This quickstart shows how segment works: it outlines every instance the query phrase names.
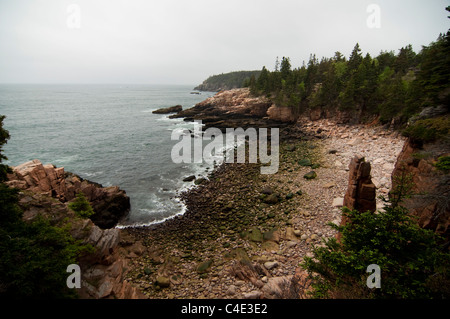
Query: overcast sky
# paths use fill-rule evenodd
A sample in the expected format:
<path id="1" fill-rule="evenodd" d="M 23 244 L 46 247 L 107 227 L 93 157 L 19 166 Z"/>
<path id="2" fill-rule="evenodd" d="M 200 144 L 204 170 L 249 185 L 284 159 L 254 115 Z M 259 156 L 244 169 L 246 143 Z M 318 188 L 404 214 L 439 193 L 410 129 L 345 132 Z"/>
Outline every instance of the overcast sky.
<path id="1" fill-rule="evenodd" d="M 332 57 L 337 50 L 348 57 L 357 41 L 364 52 L 375 56 L 382 50 L 393 50 L 397 53 L 399 48 L 411 44 L 416 52 L 436 39 L 440 32 L 446 32 L 450 25 L 445 7 L 450 5 L 450 0 L 285 0 L 270 1 L 262 0 L 29 0 L 0 0 L 0 83 L 109 83 L 198 84 L 211 75 L 232 71 L 261 69 L 263 65 L 273 70 L 276 57 L 290 56 L 292 65 L 296 67 L 309 59 L 310 53 L 315 53 L 317 57 Z"/>

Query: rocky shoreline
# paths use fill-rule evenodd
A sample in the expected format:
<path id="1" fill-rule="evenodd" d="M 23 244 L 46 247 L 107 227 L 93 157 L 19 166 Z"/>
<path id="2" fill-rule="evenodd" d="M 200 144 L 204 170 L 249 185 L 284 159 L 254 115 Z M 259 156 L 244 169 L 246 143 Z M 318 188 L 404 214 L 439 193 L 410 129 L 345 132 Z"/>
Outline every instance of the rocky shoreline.
<path id="1" fill-rule="evenodd" d="M 296 121 L 297 117 L 290 108 L 282 107 L 284 108 L 277 107 L 265 97 L 252 97 L 248 89 L 231 89 L 233 90 L 222 91 L 211 97 L 197 104 L 193 108 L 186 109 L 169 116 L 169 118 L 182 118 L 187 121 L 201 120 L 204 125 L 204 129 L 211 127 L 217 128 L 224 130 L 227 128 L 235 128 L 240 127 L 244 129 L 251 127 L 255 128 L 264 127 L 277 127 L 284 128 Z"/>
<path id="2" fill-rule="evenodd" d="M 321 245 L 323 239 L 337 235 L 327 224 L 331 222 L 339 224 L 341 216 L 340 211 L 348 184 L 348 167 L 351 159 L 356 155 L 364 156 L 372 165 L 372 179 L 377 188 L 377 195 L 387 195 L 391 185 L 390 177 L 396 161 L 405 141 L 398 133 L 378 127 L 338 124 L 326 119 L 311 122 L 309 118 L 300 118 L 295 125 L 290 125 L 283 129 L 280 151 L 280 167 L 278 173 L 271 175 L 260 175 L 258 164 L 224 164 L 218 168 L 199 186 L 181 195 L 188 209 L 185 214 L 151 227 L 126 228 L 122 230 L 122 246 L 126 248 L 130 268 L 126 276 L 127 280 L 142 291 L 147 298 L 211 298 L 304 298 L 307 284 L 305 274 L 299 265 L 304 256 L 311 256 L 313 245 Z M 312 180 L 303 177 L 312 170 L 317 174 Z"/>
<path id="3" fill-rule="evenodd" d="M 93 247 L 93 251 L 81 256 L 78 262 L 81 269 L 81 287 L 78 292 L 79 298 L 94 299 L 109 298 L 132 299 L 143 298 L 144 296 L 137 288 L 123 279 L 127 268 L 126 258 L 123 257 L 120 245 L 120 230 L 114 227 L 120 219 L 126 216 L 130 208 L 130 200 L 124 191 L 115 186 L 107 187 L 85 180 L 71 172 L 65 172 L 63 167 L 56 167 L 50 164 L 43 165 L 39 160 L 33 160 L 12 168 L 12 173 L 8 175 L 7 185 L 19 189 L 18 204 L 23 213 L 23 220 L 28 221 L 33 221 L 39 216 L 46 218 L 52 225 L 67 229 L 73 238 Z M 83 193 L 89 201 L 95 212 L 91 219 L 78 217 L 68 206 L 79 192 Z"/>
<path id="4" fill-rule="evenodd" d="M 383 203 L 379 196 L 387 196 L 392 186 L 392 177 L 402 164 L 417 175 L 415 183 L 421 191 L 435 187 L 437 174 L 433 168 L 434 159 L 448 151 L 448 146 L 430 145 L 424 150 L 416 151 L 397 131 L 371 124 L 344 124 L 341 117 L 324 119 L 312 113 L 302 116 L 271 104 L 266 99 L 249 96 L 248 89 L 221 92 L 190 109 L 180 110 L 170 116 L 204 121 L 206 127 L 228 128 L 280 127 L 280 160 L 278 173 L 268 175 L 260 174 L 261 164 L 223 164 L 213 170 L 206 179 L 198 180 L 193 176 L 186 181 L 198 185 L 179 195 L 186 205 L 186 212 L 162 223 L 144 227 L 113 228 L 129 211 L 129 200 L 125 192 L 117 187 L 103 187 L 49 164 L 45 165 L 36 160 L 17 166 L 9 177 L 8 185 L 21 189 L 19 204 L 24 212 L 24 219 L 31 219 L 41 212 L 57 224 L 69 218 L 72 236 L 96 247 L 96 252 L 80 261 L 84 268 L 80 298 L 220 299 L 291 298 L 307 298 L 308 283 L 307 276 L 300 266 L 305 256 L 312 256 L 312 248 L 323 244 L 323 240 L 337 235 L 328 223 L 341 224 L 341 208 L 350 185 L 349 174 L 351 160 L 364 158 L 371 165 L 370 184 L 376 187 L 376 207 L 381 210 Z M 440 203 L 436 203 L 435 197 L 421 203 L 426 209 L 419 212 L 421 225 L 448 234 L 449 226 L 448 214 L 435 215 Z M 80 190 L 84 193 L 97 213 L 97 219 L 77 219 L 67 205 Z"/>

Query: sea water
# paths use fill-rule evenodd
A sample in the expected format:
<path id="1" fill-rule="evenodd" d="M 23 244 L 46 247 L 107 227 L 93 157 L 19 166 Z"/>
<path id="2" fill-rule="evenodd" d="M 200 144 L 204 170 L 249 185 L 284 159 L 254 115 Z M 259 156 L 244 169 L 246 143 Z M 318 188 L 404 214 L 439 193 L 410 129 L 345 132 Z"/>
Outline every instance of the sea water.
<path id="1" fill-rule="evenodd" d="M 192 186 L 192 182 L 182 182 L 183 177 L 191 175 L 206 176 L 210 167 L 203 163 L 174 163 L 171 158 L 171 148 L 178 142 L 170 140 L 173 130 L 192 129 L 194 124 L 180 119 L 169 119 L 168 115 L 152 114 L 152 110 L 181 104 L 185 110 L 215 93 L 202 91 L 202 94 L 190 94 L 193 86 L 131 85 L 9 85 L 1 84 L 0 89 L 0 115 L 6 115 L 4 126 L 12 136 L 4 147 L 4 154 L 9 158 L 5 163 L 11 166 L 16 166 L 29 160 L 38 159 L 44 164 L 50 163 L 91 181 L 107 186 L 116 185 L 125 190 L 131 201 L 131 213 L 119 226 L 146 225 L 159 222 L 184 212 L 185 207 L 178 197 L 180 192 Z"/>

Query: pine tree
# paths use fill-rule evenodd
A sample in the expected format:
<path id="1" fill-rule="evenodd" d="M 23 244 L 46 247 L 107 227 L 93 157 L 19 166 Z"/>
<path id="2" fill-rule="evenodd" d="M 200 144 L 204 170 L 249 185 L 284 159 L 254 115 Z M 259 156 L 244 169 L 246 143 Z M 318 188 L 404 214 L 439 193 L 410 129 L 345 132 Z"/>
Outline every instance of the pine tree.
<path id="1" fill-rule="evenodd" d="M 268 94 L 270 93 L 269 82 L 269 72 L 266 68 L 264 65 L 259 76 L 256 82 L 256 89 L 260 92 L 267 95 Z"/>
<path id="2" fill-rule="evenodd" d="M 4 182 L 6 180 L 6 176 L 7 174 L 10 170 L 8 166 L 3 164 L 2 163 L 3 160 L 7 160 L 7 158 L 3 153 L 3 145 L 7 143 L 7 142 L 10 137 L 9 133 L 3 126 L 3 122 L 6 117 L 7 116 L 1 115 L 0 116 L 0 183 Z"/>
<path id="3" fill-rule="evenodd" d="M 414 65 L 415 63 L 416 55 L 414 51 L 413 50 L 411 45 L 407 45 L 409 46 L 403 47 L 400 49 L 394 64 L 394 67 L 395 71 L 404 74 L 407 72 L 408 68 Z"/>
<path id="4" fill-rule="evenodd" d="M 286 80 L 289 76 L 291 72 L 291 68 L 290 59 L 285 57 L 283 57 L 281 62 L 281 66 L 280 70 L 281 74 L 281 78 L 284 80 Z"/>
<path id="5" fill-rule="evenodd" d="M 361 54 L 361 50 L 358 43 L 357 42 L 355 46 L 353 49 L 351 54 L 349 58 L 348 65 L 348 70 L 347 68 L 348 74 L 347 72 L 348 77 L 350 77 L 352 73 L 356 71 L 358 68 L 363 59 Z"/>

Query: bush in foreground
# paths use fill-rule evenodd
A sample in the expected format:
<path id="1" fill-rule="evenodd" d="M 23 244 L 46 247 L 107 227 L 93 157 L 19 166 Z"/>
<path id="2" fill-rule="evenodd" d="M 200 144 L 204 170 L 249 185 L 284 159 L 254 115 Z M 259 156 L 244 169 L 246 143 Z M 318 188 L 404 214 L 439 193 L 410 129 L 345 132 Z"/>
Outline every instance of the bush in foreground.
<path id="1" fill-rule="evenodd" d="M 447 249 L 441 246 L 442 238 L 430 230 L 422 229 L 413 217 L 409 216 L 407 209 L 397 204 L 401 202 L 398 197 L 395 202 L 388 202 L 382 210 L 375 213 L 369 212 L 360 212 L 346 208 L 342 209 L 343 215 L 350 221 L 346 224 L 339 226 L 335 224 L 329 225 L 341 233 L 341 242 L 334 238 L 326 240 L 324 247 L 314 247 L 314 257 L 305 257 L 302 266 L 308 271 L 313 282 L 312 298 L 402 298 L 409 299 L 450 298 L 450 254 Z M 379 265 L 381 272 L 381 288 L 368 288 L 367 280 L 371 273 L 366 272 L 367 267 L 372 264 Z"/>

